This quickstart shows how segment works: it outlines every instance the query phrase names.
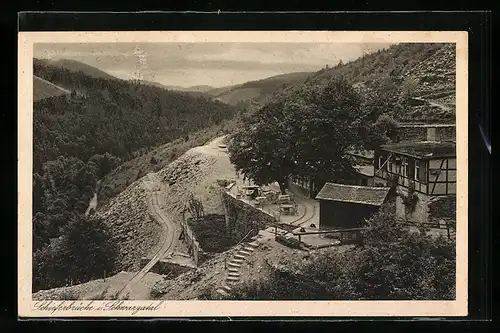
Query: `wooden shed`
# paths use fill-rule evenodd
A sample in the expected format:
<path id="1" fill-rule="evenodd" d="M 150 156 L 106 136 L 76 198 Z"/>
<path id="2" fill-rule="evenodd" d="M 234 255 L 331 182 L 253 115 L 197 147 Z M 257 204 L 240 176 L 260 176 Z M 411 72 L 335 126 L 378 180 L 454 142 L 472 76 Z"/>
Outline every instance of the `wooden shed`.
<path id="1" fill-rule="evenodd" d="M 355 228 L 364 226 L 364 220 L 370 217 L 379 210 L 382 205 L 386 202 L 390 191 L 390 187 L 376 187 L 348 185 L 333 183 L 326 183 L 316 197 L 320 204 L 319 228 L 323 229 L 336 228 Z"/>

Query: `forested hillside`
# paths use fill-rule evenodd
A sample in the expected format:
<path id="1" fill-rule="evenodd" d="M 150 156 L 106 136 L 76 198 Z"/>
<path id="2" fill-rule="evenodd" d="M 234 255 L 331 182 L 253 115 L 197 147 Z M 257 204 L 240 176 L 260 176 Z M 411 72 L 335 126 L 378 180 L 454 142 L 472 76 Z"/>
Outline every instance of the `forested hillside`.
<path id="1" fill-rule="evenodd" d="M 332 68 L 324 68 L 309 79 L 310 83 L 321 85 L 328 81 L 330 77 L 340 75 L 366 95 L 376 94 L 382 97 L 390 108 L 386 111 L 400 121 L 437 122 L 455 122 L 455 44 L 427 43 L 401 43 L 373 53 L 365 55 L 351 62 L 344 64 L 340 63 Z"/>
<path id="2" fill-rule="evenodd" d="M 94 67 L 78 61 L 69 59 L 50 60 L 46 59 L 38 59 L 34 58 L 33 61 L 35 67 L 45 66 L 49 66 L 53 68 L 65 69 L 71 71 L 76 72 L 80 71 L 89 76 L 94 78 L 113 79 L 117 79 L 117 78 L 105 72 Z"/>
<path id="3" fill-rule="evenodd" d="M 220 124 L 223 120 L 232 118 L 236 112 L 234 107 L 202 97 L 195 98 L 186 94 L 173 92 L 158 88 L 114 79 L 94 78 L 80 71 L 74 71 L 40 62 L 35 62 L 33 74 L 71 91 L 71 95 L 51 97 L 34 102 L 33 129 L 33 201 L 34 288 L 45 288 L 57 286 L 68 281 L 57 280 L 59 269 L 70 269 L 71 263 L 62 265 L 61 260 L 72 261 L 81 265 L 85 264 L 64 252 L 71 249 L 60 249 L 76 240 L 66 240 L 65 232 L 82 237 L 102 238 L 97 244 L 106 244 L 106 226 L 98 221 L 93 223 L 101 232 L 98 237 L 91 233 L 79 233 L 74 231 L 82 221 L 89 220 L 82 216 L 95 189 L 96 182 L 119 165 L 151 148 L 188 135 L 204 128 Z M 102 267 L 88 266 L 88 270 L 97 269 L 102 273 Z M 83 279 L 91 278 L 92 274 L 87 274 Z M 74 221 L 71 227 L 66 227 L 70 221 Z M 79 239 L 85 244 L 88 240 Z"/>
<path id="4" fill-rule="evenodd" d="M 69 91 L 61 87 L 55 85 L 51 83 L 36 76 L 33 76 L 33 100 L 38 101 L 50 97 L 55 96 L 59 96 L 69 94 Z"/>
<path id="5" fill-rule="evenodd" d="M 302 83 L 308 77 L 314 73 L 307 72 L 297 72 L 274 76 L 260 80 L 251 81 L 238 85 L 230 87 L 213 89 L 208 91 L 207 94 L 215 97 L 215 99 L 231 105 L 236 105 L 242 102 L 252 101 L 261 105 L 265 104 L 268 100 L 269 96 L 285 87 Z"/>

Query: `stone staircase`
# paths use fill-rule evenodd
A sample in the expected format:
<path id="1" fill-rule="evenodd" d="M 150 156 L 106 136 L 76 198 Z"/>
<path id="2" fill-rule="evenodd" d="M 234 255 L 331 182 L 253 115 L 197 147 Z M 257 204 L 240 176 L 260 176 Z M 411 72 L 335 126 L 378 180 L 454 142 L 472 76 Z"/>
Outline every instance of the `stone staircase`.
<path id="1" fill-rule="evenodd" d="M 241 268 L 245 259 L 253 253 L 260 243 L 258 240 L 256 240 L 250 243 L 246 243 L 239 245 L 231 260 L 227 264 L 227 269 L 228 273 L 226 277 L 225 283 L 222 288 L 216 290 L 216 292 L 220 295 L 224 297 L 230 296 L 232 290 L 231 286 L 238 283 L 240 280 L 241 272 Z"/>

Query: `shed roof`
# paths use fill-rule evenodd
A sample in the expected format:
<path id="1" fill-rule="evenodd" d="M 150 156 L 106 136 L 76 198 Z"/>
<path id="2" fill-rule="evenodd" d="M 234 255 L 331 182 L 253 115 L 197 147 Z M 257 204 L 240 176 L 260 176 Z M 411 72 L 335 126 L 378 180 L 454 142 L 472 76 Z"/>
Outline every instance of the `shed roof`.
<path id="1" fill-rule="evenodd" d="M 321 200 L 344 202 L 378 206 L 382 205 L 390 190 L 390 187 L 378 187 L 360 186 L 348 185 L 333 183 L 326 183 L 316 197 L 316 199 Z"/>
<path id="2" fill-rule="evenodd" d="M 453 142 L 411 142 L 409 143 L 405 143 L 393 144 L 381 146 L 381 149 L 387 151 L 424 159 L 429 159 L 443 157 L 456 157 L 456 144 Z"/>

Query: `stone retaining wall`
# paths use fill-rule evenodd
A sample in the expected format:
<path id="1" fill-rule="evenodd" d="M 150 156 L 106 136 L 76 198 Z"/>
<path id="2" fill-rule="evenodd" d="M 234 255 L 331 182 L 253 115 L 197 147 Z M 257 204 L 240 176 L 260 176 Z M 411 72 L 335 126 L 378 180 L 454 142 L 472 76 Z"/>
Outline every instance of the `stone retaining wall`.
<path id="1" fill-rule="evenodd" d="M 171 261 L 162 259 L 157 262 L 149 271 L 158 274 L 167 275 L 170 280 L 190 270 L 195 269 L 195 267 L 188 266 L 179 264 Z M 144 267 L 150 260 L 150 258 L 141 258 L 141 267 Z"/>
<path id="2" fill-rule="evenodd" d="M 192 256 L 195 263 L 198 266 L 210 257 L 204 252 L 196 238 L 193 232 L 189 227 L 187 218 L 183 218 L 181 221 L 181 226 L 182 232 L 184 236 L 184 242 L 187 244 L 189 253 Z"/>
<path id="3" fill-rule="evenodd" d="M 275 217 L 271 214 L 239 199 L 237 199 L 227 192 L 223 192 L 222 194 L 224 210 L 226 219 L 226 226 L 233 240 L 238 242 L 239 241 L 248 234 L 247 238 L 257 235 L 259 230 L 265 229 L 267 226 L 275 225 L 277 221 Z"/>

